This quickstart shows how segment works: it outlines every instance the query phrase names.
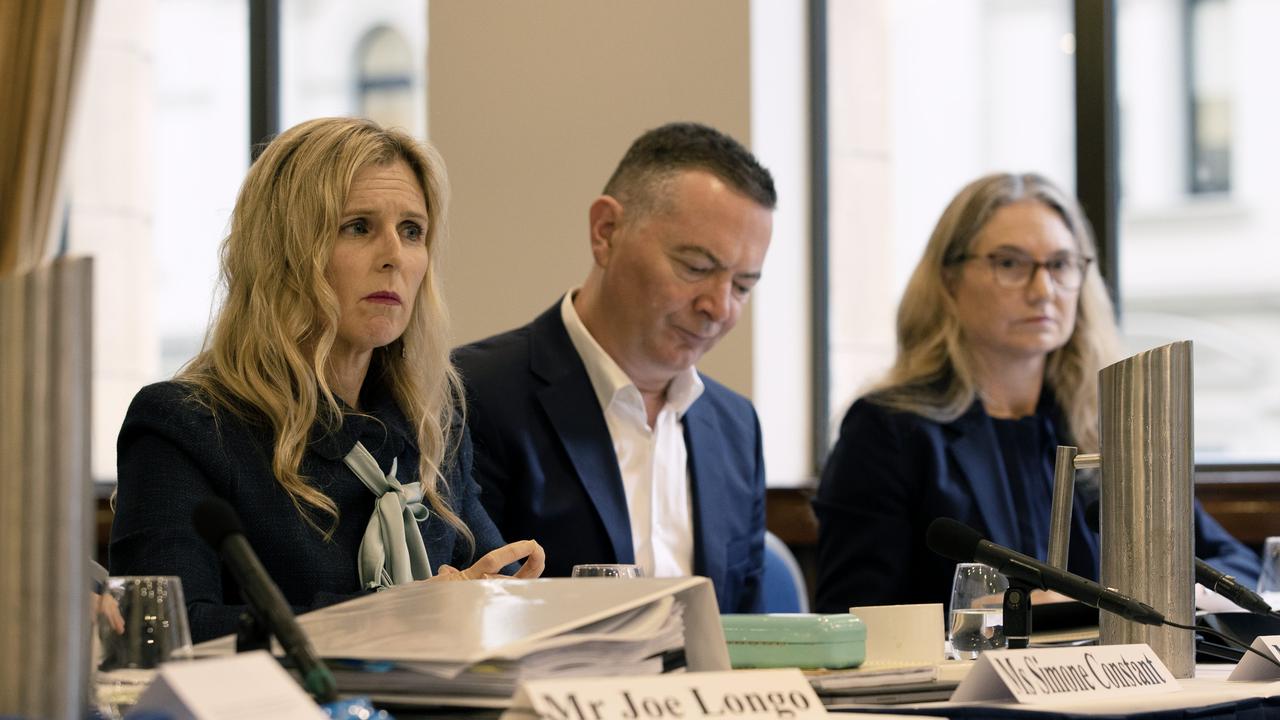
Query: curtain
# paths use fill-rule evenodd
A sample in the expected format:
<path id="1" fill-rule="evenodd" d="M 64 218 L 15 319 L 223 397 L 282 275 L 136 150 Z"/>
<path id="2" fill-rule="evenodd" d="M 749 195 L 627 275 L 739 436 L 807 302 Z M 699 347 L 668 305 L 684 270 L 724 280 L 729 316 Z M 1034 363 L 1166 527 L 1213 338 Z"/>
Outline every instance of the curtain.
<path id="1" fill-rule="evenodd" d="M 0 115 L 0 278 L 28 271 L 43 259 L 54 225 L 59 181 L 79 66 L 85 56 L 92 0 L 0 0 L 0 104 L 4 108 Z"/>

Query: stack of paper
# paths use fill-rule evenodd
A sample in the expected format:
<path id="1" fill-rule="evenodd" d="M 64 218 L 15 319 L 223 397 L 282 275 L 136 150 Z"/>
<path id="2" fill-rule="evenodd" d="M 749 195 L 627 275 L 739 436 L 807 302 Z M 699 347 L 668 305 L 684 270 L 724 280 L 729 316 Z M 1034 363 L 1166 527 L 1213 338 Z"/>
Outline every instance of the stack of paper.
<path id="1" fill-rule="evenodd" d="M 498 653 L 486 660 L 472 664 L 443 661 L 364 662 L 347 659 L 330 662 L 343 692 L 381 696 L 394 695 L 451 695 L 510 698 L 520 681 L 553 677 L 636 675 L 651 675 L 684 666 L 683 604 L 668 596 L 589 625 Z"/>
<path id="2" fill-rule="evenodd" d="M 948 662 L 937 664 L 917 664 L 886 662 L 869 662 L 858 668 L 839 670 L 805 670 L 805 675 L 828 709 L 854 706 L 916 703 L 947 699 L 972 666 L 971 662 Z"/>
<path id="3" fill-rule="evenodd" d="M 337 678 L 340 690 L 398 702 L 496 706 L 507 703 L 521 680 L 554 677 L 656 674 L 687 666 L 691 670 L 725 670 L 730 667 L 713 591 L 706 578 L 626 579 L 556 579 L 413 583 L 301 616 L 298 621 Z M 230 638 L 207 643 L 204 651 L 230 651 Z"/>

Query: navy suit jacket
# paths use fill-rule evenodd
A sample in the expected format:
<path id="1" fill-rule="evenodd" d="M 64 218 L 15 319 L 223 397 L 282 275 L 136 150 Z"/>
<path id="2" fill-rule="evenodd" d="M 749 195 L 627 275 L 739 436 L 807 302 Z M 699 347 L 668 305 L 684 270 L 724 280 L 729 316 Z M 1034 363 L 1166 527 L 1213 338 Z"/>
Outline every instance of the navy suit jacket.
<path id="1" fill-rule="evenodd" d="M 467 387 L 467 418 L 475 448 L 474 476 L 483 489 L 481 500 L 505 538 L 535 538 L 546 550 L 545 576 L 567 576 L 576 563 L 634 563 L 628 510 L 619 467 L 604 415 L 585 368 L 562 321 L 559 302 L 528 325 L 455 350 L 454 359 Z M 751 402 L 704 376 L 705 391 L 682 418 L 690 472 L 694 541 L 694 572 L 712 579 L 722 612 L 754 612 L 759 606 L 763 550 L 765 477 L 759 423 Z"/>
<path id="2" fill-rule="evenodd" d="M 842 612 L 855 605 L 948 602 L 955 563 L 932 552 L 925 545 L 926 528 L 936 517 L 951 517 L 978 530 L 990 541 L 1017 549 L 1018 511 L 1007 491 L 1009 484 L 993 423 L 979 401 L 966 413 L 950 423 L 939 423 L 910 412 L 894 411 L 864 399 L 855 402 L 845 417 L 838 441 L 828 460 L 814 505 L 819 521 L 817 611 Z M 1259 565 L 1255 554 L 1232 537 L 1197 504 L 1195 508 L 1196 554 L 1250 586 L 1256 581 Z M 1092 578 L 1097 578 L 1099 539 L 1085 522 L 1084 511 L 1090 499 L 1079 486 L 1074 501 L 1068 570 Z"/>

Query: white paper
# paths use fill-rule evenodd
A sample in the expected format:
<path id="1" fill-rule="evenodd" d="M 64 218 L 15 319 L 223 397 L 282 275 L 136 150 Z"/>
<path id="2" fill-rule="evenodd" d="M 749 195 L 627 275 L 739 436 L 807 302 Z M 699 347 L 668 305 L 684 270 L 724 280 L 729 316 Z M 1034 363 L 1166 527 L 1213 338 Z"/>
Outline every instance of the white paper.
<path id="1" fill-rule="evenodd" d="M 867 631 L 865 665 L 872 666 L 879 664 L 890 666 L 913 665 L 935 665 L 943 661 L 943 646 L 945 637 L 943 625 L 943 607 L 941 603 L 852 607 L 848 611 L 863 621 Z"/>
<path id="2" fill-rule="evenodd" d="M 139 699 L 133 709 L 161 712 L 178 720 L 327 720 L 327 716 L 274 658 L 264 651 L 259 651 L 199 660 L 170 662 L 161 666 L 152 684 Z"/>

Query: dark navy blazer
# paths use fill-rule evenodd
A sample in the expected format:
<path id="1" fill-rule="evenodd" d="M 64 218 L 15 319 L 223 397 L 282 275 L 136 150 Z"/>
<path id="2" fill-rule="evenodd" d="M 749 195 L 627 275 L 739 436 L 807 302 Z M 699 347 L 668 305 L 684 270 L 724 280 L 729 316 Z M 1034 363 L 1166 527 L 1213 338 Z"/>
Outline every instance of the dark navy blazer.
<path id="1" fill-rule="evenodd" d="M 242 519 L 248 540 L 296 613 L 359 595 L 358 548 L 374 506 L 374 496 L 341 460 L 359 439 L 387 472 L 393 458 L 398 460 L 397 478 L 404 484 L 417 481 L 419 456 L 414 433 L 387 393 L 361 397 L 371 417 L 348 415 L 337 433 L 316 433 L 300 468 L 309 481 L 337 504 L 340 514 L 331 541 L 306 523 L 271 472 L 271 434 L 264 424 L 245 421 L 230 411 L 213 412 L 195 400 L 189 387 L 167 381 L 143 388 L 132 401 L 118 440 L 118 492 L 109 553 L 112 575 L 175 575 L 181 577 L 193 638 L 195 642 L 235 631 L 237 618 L 244 608 L 238 585 L 192 528 L 192 511 L 204 499 L 215 495 L 229 502 Z M 454 529 L 434 514 L 420 525 L 433 570 L 443 563 L 466 569 L 479 556 L 504 542 L 479 503 L 479 488 L 470 477 L 471 449 L 463 427 L 457 461 L 445 467 L 445 499 L 476 537 L 475 553 Z M 314 511 L 310 514 L 321 527 L 328 527 L 332 518 Z"/>
<path id="2" fill-rule="evenodd" d="M 482 502 L 506 538 L 535 538 L 546 549 L 546 576 L 567 576 L 575 563 L 634 563 L 628 510 L 620 471 L 604 415 L 584 365 L 571 342 L 556 304 L 528 325 L 455 350 L 455 361 L 467 385 L 467 419 L 475 446 L 475 476 L 483 489 Z M 694 572 L 712 579 L 722 612 L 752 612 L 758 608 L 763 552 L 765 479 L 760 428 L 755 411 L 749 401 L 703 375 L 705 390 L 682 418 L 690 472 L 694 539 Z"/>
<path id="3" fill-rule="evenodd" d="M 826 464 L 814 506 L 820 524 L 816 602 L 818 612 L 846 612 L 849 606 L 949 601 L 955 563 L 930 551 L 925 544 L 925 531 L 934 518 L 948 516 L 974 528 L 992 541 L 1018 550 L 1018 512 L 1007 490 L 1009 482 L 992 421 L 978 401 L 968 412 L 950 423 L 939 423 L 910 412 L 893 411 L 862 398 L 853 405 L 843 421 L 839 438 Z M 1257 581 L 1257 555 L 1232 537 L 1197 504 L 1195 508 L 1196 554 L 1249 585 Z M 1090 499 L 1079 486 L 1074 501 L 1068 570 L 1092 578 L 1097 578 L 1098 539 L 1085 522 L 1084 511 Z"/>

